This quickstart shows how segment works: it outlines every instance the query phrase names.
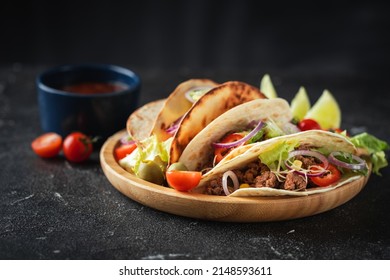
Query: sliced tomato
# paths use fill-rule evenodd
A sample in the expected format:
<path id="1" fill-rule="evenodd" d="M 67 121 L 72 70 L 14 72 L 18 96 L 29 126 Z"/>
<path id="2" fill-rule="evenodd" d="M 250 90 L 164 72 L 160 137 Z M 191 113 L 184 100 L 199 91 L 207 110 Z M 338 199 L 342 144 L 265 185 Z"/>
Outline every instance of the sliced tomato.
<path id="1" fill-rule="evenodd" d="M 179 191 L 187 191 L 191 190 L 196 187 L 199 183 L 202 175 L 201 172 L 193 171 L 183 171 L 173 170 L 171 171 L 167 171 L 166 174 L 166 178 L 169 185 L 173 188 Z"/>
<path id="2" fill-rule="evenodd" d="M 62 137 L 56 133 L 50 132 L 42 135 L 36 138 L 31 144 L 31 146 L 34 152 L 41 157 L 45 158 L 49 158 L 57 156 L 61 150 L 62 146 Z"/>
<path id="3" fill-rule="evenodd" d="M 136 143 L 132 143 L 130 144 L 123 144 L 115 148 L 114 152 L 116 160 L 118 160 L 118 161 L 122 159 L 133 152 L 137 147 Z"/>
<path id="4" fill-rule="evenodd" d="M 313 130 L 315 129 L 320 130 L 321 128 L 317 121 L 316 121 L 312 119 L 304 119 L 299 122 L 298 123 L 298 128 L 302 131 Z"/>
<path id="5" fill-rule="evenodd" d="M 215 163 L 217 163 L 221 161 L 233 148 L 215 148 L 214 152 L 215 158 Z M 221 143 L 229 143 L 237 141 L 243 138 L 244 136 L 240 134 L 236 133 L 232 133 L 224 137 L 220 142 Z"/>
<path id="6" fill-rule="evenodd" d="M 311 180 L 314 184 L 321 187 L 325 187 L 330 185 L 338 181 L 341 177 L 341 173 L 337 168 L 337 167 L 331 164 L 329 164 L 327 168 L 328 171 L 323 175 L 321 176 L 316 177 L 312 177 Z M 310 168 L 315 169 L 316 167 L 315 165 Z"/>

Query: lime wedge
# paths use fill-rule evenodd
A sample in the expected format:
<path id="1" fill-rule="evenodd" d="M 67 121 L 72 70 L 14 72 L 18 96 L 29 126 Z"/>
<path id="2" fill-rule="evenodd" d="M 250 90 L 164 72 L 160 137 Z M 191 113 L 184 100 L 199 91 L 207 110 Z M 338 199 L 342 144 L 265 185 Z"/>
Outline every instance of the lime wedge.
<path id="1" fill-rule="evenodd" d="M 268 74 L 265 74 L 261 80 L 260 87 L 260 91 L 266 95 L 266 97 L 271 98 L 276 98 L 277 96 L 277 94 L 274 87 L 270 77 Z"/>
<path id="2" fill-rule="evenodd" d="M 298 121 L 302 120 L 310 109 L 311 105 L 305 88 L 301 86 L 298 91 L 294 98 L 292 99 L 290 108 L 294 119 Z"/>
<path id="3" fill-rule="evenodd" d="M 340 128 L 341 120 L 341 112 L 339 106 L 337 102 L 333 96 L 328 90 L 324 90 L 323 94 L 320 97 L 313 106 L 307 113 L 304 118 L 306 119 L 308 118 L 316 120 L 320 124 L 321 128 L 326 130 Z"/>

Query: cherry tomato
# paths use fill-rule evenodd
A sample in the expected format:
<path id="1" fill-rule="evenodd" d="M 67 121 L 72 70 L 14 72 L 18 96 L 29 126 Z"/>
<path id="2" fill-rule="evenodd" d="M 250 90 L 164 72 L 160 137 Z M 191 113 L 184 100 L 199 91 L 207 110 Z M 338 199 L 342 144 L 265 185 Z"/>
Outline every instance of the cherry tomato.
<path id="1" fill-rule="evenodd" d="M 62 137 L 56 133 L 50 132 L 42 135 L 36 138 L 31 144 L 31 146 L 34 152 L 41 157 L 45 158 L 49 158 L 57 156 L 61 150 L 62 146 Z"/>
<path id="2" fill-rule="evenodd" d="M 116 160 L 120 160 L 127 156 L 127 155 L 132 153 L 137 147 L 138 146 L 134 143 L 130 143 L 132 144 L 123 144 L 117 147 L 116 147 L 114 151 Z"/>
<path id="3" fill-rule="evenodd" d="M 93 147 L 91 138 L 80 132 L 73 132 L 66 137 L 63 143 L 63 151 L 66 159 L 72 162 L 81 162 L 87 160 L 90 156 L 93 150 Z"/>
<path id="4" fill-rule="evenodd" d="M 233 148 L 215 148 L 214 152 L 215 158 L 215 163 L 217 163 L 221 161 L 232 149 Z M 220 143 L 229 143 L 237 141 L 243 138 L 244 136 L 240 134 L 236 133 L 233 133 L 226 136 L 222 139 Z"/>
<path id="5" fill-rule="evenodd" d="M 188 191 L 194 188 L 199 184 L 202 174 L 201 172 L 193 171 L 185 171 L 174 170 L 170 171 L 166 171 L 166 178 L 169 185 L 173 188 L 179 191 Z"/>
<path id="6" fill-rule="evenodd" d="M 330 185 L 338 181 L 341 177 L 341 173 L 337 168 L 337 167 L 331 164 L 329 164 L 327 170 L 329 171 L 324 174 L 324 175 L 316 177 L 312 177 L 311 180 L 312 182 L 318 186 L 323 187 L 329 186 Z M 312 168 L 316 168 L 316 166 L 312 166 Z"/>
<path id="7" fill-rule="evenodd" d="M 312 130 L 316 129 L 320 130 L 321 128 L 319 124 L 315 120 L 311 119 L 304 119 L 299 122 L 298 123 L 298 128 L 302 131 Z"/>

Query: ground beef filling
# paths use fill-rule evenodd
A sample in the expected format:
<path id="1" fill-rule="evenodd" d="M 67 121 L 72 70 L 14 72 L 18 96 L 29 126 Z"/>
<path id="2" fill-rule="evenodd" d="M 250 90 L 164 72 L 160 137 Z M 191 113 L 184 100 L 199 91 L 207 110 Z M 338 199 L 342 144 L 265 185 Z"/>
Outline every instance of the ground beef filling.
<path id="1" fill-rule="evenodd" d="M 284 182 L 280 182 L 274 173 L 270 171 L 268 167 L 264 164 L 263 164 L 258 160 L 250 163 L 244 168 L 234 170 L 232 171 L 236 174 L 240 184 L 247 184 L 253 188 L 260 188 L 265 187 L 289 190 L 304 190 L 307 186 L 307 182 L 304 177 L 296 173 L 292 172 L 288 173 Z M 215 195 L 225 195 L 222 185 L 222 175 L 219 176 L 210 181 L 206 188 L 206 194 Z M 306 168 L 311 165 L 315 163 L 314 159 L 307 157 L 302 157 L 301 161 L 303 162 L 303 167 Z M 229 191 L 232 193 L 233 189 L 229 187 Z M 232 181 L 227 185 L 232 186 Z"/>

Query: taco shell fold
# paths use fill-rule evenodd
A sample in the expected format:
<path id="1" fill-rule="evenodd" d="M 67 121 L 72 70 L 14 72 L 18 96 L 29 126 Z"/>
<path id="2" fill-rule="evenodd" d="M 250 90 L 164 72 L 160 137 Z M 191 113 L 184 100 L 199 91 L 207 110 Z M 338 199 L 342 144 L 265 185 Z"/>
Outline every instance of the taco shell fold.
<path id="1" fill-rule="evenodd" d="M 292 118 L 292 116 L 288 102 L 286 100 L 279 98 L 275 98 L 271 99 L 256 99 L 237 106 L 227 111 L 219 116 L 211 122 L 191 140 L 184 150 L 179 159 L 189 170 L 200 170 L 205 162 L 209 161 L 210 155 L 213 155 L 213 150 L 212 143 L 216 142 L 229 132 L 234 132 L 247 129 L 248 125 L 253 121 L 257 122 L 260 120 L 267 120 L 271 119 L 277 123 L 288 123 Z M 250 144 L 243 147 L 239 147 L 241 154 L 245 149 L 249 149 L 254 144 Z"/>
<path id="2" fill-rule="evenodd" d="M 245 150 L 235 149 L 230 153 L 210 171 L 204 174 L 199 185 L 198 189 L 194 190 L 196 192 L 202 192 L 203 187 L 211 180 L 217 176 L 229 170 L 239 169 L 257 159 L 259 154 L 270 150 L 282 143 L 292 143 L 296 142 L 300 145 L 306 145 L 312 147 L 323 148 L 329 151 L 335 151 L 346 152 L 354 154 L 357 152 L 355 146 L 347 139 L 345 137 L 338 134 L 326 131 L 316 130 L 311 130 L 278 137 L 254 144 L 250 148 Z M 328 191 L 352 181 L 356 180 L 362 177 L 362 175 L 354 175 L 356 176 L 345 177 L 340 181 L 337 184 L 327 187 L 309 189 L 300 192 L 269 188 L 250 188 L 240 189 L 232 193 L 231 196 L 275 196 L 282 195 L 301 196 Z"/>
<path id="3" fill-rule="evenodd" d="M 151 133 L 153 127 L 155 123 L 157 116 L 163 107 L 166 100 L 163 99 L 151 102 L 139 108 L 130 115 L 127 121 L 126 126 L 128 134 L 136 141 L 141 141 L 148 137 Z"/>
<path id="4" fill-rule="evenodd" d="M 219 86 L 214 88 L 201 97 L 189 110 L 184 116 L 181 122 L 172 142 L 170 153 L 170 163 L 174 163 L 178 161 L 182 153 L 186 147 L 196 135 L 206 127 L 210 123 L 220 115 L 238 105 L 257 99 L 262 99 L 266 98 L 264 94 L 260 92 L 260 90 L 252 86 L 242 82 L 233 81 L 231 82 L 227 82 Z"/>
<path id="5" fill-rule="evenodd" d="M 192 89 L 199 88 L 213 88 L 219 85 L 215 82 L 208 79 L 190 79 L 178 85 L 172 93 L 168 97 L 162 107 L 161 110 L 157 116 L 153 127 L 151 133 L 156 135 L 159 141 L 164 141 L 173 136 L 166 132 L 169 126 L 176 121 L 181 117 L 191 108 L 193 104 L 185 97 L 186 93 Z"/>

